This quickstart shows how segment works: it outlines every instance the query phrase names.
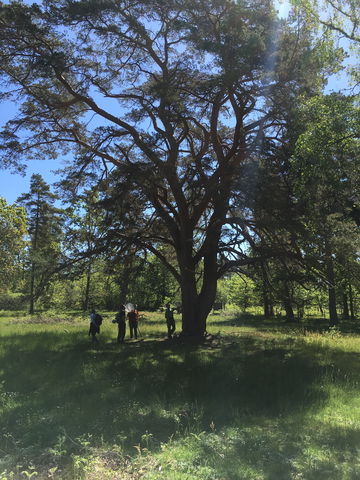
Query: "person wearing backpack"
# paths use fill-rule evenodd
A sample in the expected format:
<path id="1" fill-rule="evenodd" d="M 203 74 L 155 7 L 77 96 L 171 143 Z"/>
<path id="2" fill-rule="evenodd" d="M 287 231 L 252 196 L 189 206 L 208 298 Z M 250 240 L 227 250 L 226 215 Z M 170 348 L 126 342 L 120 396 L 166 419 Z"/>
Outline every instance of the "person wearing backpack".
<path id="1" fill-rule="evenodd" d="M 125 306 L 121 305 L 119 312 L 116 315 L 115 320 L 112 321 L 112 323 L 117 323 L 118 325 L 118 330 L 117 343 L 123 343 L 124 341 L 126 330 L 126 319 Z"/>
<path id="2" fill-rule="evenodd" d="M 171 308 L 170 303 L 169 303 L 166 305 L 165 316 L 168 332 L 168 339 L 171 339 L 174 333 L 176 328 L 175 324 L 174 313 L 174 309 Z"/>
<path id="3" fill-rule="evenodd" d="M 95 311 L 93 308 L 90 314 L 90 320 L 89 337 L 91 334 L 92 338 L 92 343 L 97 343 L 99 342 L 97 337 L 96 336 L 100 331 L 100 326 L 102 323 L 102 316 Z"/>

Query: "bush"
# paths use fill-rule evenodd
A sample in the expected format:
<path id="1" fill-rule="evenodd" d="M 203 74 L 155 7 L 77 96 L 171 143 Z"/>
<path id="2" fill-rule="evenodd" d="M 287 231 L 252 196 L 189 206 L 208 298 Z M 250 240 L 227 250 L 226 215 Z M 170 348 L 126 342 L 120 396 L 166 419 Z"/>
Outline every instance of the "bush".
<path id="1" fill-rule="evenodd" d="M 14 311 L 26 309 L 27 299 L 26 295 L 19 293 L 0 293 L 0 310 L 7 310 Z"/>

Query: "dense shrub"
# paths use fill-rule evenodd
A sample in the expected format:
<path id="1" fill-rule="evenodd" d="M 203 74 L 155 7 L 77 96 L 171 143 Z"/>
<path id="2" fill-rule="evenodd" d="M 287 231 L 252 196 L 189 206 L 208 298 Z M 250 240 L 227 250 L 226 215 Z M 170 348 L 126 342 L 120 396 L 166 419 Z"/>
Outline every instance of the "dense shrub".
<path id="1" fill-rule="evenodd" d="M 12 310 L 10 311 L 22 310 L 26 308 L 27 299 L 26 295 L 19 293 L 0 293 L 0 310 Z"/>

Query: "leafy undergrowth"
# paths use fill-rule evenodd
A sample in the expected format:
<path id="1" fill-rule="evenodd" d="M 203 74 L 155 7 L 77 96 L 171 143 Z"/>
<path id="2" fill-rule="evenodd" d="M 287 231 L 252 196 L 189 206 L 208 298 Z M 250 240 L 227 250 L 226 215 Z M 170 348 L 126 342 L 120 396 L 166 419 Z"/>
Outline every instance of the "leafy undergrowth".
<path id="1" fill-rule="evenodd" d="M 263 322 L 260 318 L 213 315 L 208 326 L 213 340 L 201 345 L 187 345 L 166 341 L 163 314 L 146 314 L 141 323 L 142 342 L 127 342 L 119 347 L 115 342 L 116 328 L 111 322 L 113 314 L 105 315 L 99 346 L 92 346 L 87 335 L 87 319 L 68 314 L 39 318 L 5 317 L 1 318 L 0 369 L 0 480 L 18 479 L 151 480 L 227 480 L 360 479 L 360 337 L 333 330 L 322 333 L 286 326 L 280 322 Z"/>

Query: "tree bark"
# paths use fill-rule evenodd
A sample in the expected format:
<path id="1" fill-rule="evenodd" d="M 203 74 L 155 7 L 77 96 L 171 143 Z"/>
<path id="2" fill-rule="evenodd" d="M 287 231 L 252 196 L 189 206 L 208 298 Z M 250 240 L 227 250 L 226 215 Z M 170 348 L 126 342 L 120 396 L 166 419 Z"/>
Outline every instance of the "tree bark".
<path id="1" fill-rule="evenodd" d="M 262 291 L 263 303 L 264 317 L 266 318 L 270 318 L 274 316 L 272 297 L 269 287 L 269 282 L 267 278 L 266 279 L 265 274 L 263 271 L 263 278 Z"/>
<path id="2" fill-rule="evenodd" d="M 203 337 L 206 332 L 206 321 L 216 298 L 217 278 L 217 247 L 220 231 L 219 227 L 213 228 L 209 227 L 205 253 L 203 257 L 203 273 L 201 289 L 199 293 L 196 278 L 196 261 L 193 256 L 193 237 L 192 232 L 185 229 L 182 245 L 178 253 L 178 261 L 180 269 L 181 277 L 182 315 L 182 335 L 186 337 Z"/>
<path id="3" fill-rule="evenodd" d="M 270 297 L 268 292 L 265 290 L 263 290 L 263 305 L 264 317 L 267 318 L 271 318 L 273 315 L 273 305 Z"/>
<path id="4" fill-rule="evenodd" d="M 124 260 L 123 270 L 120 281 L 120 293 L 119 291 L 120 299 L 120 303 L 124 305 L 127 301 L 128 294 L 129 292 L 129 288 L 131 277 L 133 270 L 133 258 L 134 258 L 133 254 L 126 254 Z"/>
<path id="5" fill-rule="evenodd" d="M 184 230 L 180 247 L 178 253 L 178 262 L 180 270 L 181 278 L 180 286 L 181 290 L 182 308 L 182 336 L 199 336 L 203 334 L 200 324 L 199 308 L 196 275 L 195 263 L 193 259 L 193 232 Z"/>
<path id="6" fill-rule="evenodd" d="M 286 321 L 289 322 L 295 322 L 295 317 L 292 305 L 292 302 L 290 290 L 287 281 L 285 281 L 284 284 L 284 293 L 283 304 L 286 314 Z"/>
<path id="7" fill-rule="evenodd" d="M 324 317 L 324 311 L 323 306 L 321 302 L 321 300 L 317 295 L 317 300 L 318 308 L 322 317 Z"/>
<path id="8" fill-rule="evenodd" d="M 29 314 L 34 314 L 35 308 L 35 266 L 32 262 L 31 269 L 30 284 L 30 288 L 29 309 Z"/>
<path id="9" fill-rule="evenodd" d="M 343 319 L 348 320 L 349 318 L 349 311 L 348 298 L 346 293 L 344 291 L 343 296 Z"/>
<path id="10" fill-rule="evenodd" d="M 29 314 L 34 314 L 35 308 L 35 286 L 36 272 L 35 274 L 36 266 L 33 258 L 31 265 L 30 289 L 29 310 Z M 40 214 L 39 209 L 40 197 L 38 193 L 37 198 L 37 205 L 35 217 L 35 225 L 34 238 L 32 248 L 32 255 L 37 254 L 38 243 L 39 229 Z"/>
<path id="11" fill-rule="evenodd" d="M 90 295 L 91 279 L 91 260 L 89 259 L 87 268 L 86 273 L 86 282 L 84 299 L 83 304 L 83 311 L 87 311 L 89 308 Z"/>
<path id="12" fill-rule="evenodd" d="M 189 271 L 182 274 L 181 290 L 182 306 L 182 335 L 186 337 L 203 337 L 206 331 L 206 321 L 210 312 L 216 296 L 216 288 L 217 280 L 215 275 L 213 279 L 208 279 L 204 288 L 204 281 L 202 290 L 200 294 L 197 293 L 196 278 L 194 271 Z"/>
<path id="13" fill-rule="evenodd" d="M 295 322 L 295 317 L 293 309 L 290 298 L 289 297 L 285 297 L 283 301 L 284 307 L 286 314 L 286 321 L 289 322 Z"/>
<path id="14" fill-rule="evenodd" d="M 330 326 L 334 326 L 338 324 L 338 318 L 336 304 L 335 278 L 332 254 L 330 244 L 327 238 L 325 240 L 325 255 L 326 269 L 328 285 L 328 293 L 329 315 L 329 320 Z"/>
<path id="15" fill-rule="evenodd" d="M 274 315 L 271 294 L 269 286 L 269 282 L 264 263 L 261 264 L 262 280 L 262 292 L 263 306 L 264 316 L 265 318 L 269 318 L 273 316 Z"/>
<path id="16" fill-rule="evenodd" d="M 349 300 L 350 312 L 350 316 L 351 320 L 354 320 L 355 318 L 354 306 L 353 297 L 352 286 L 350 282 L 349 285 Z"/>

